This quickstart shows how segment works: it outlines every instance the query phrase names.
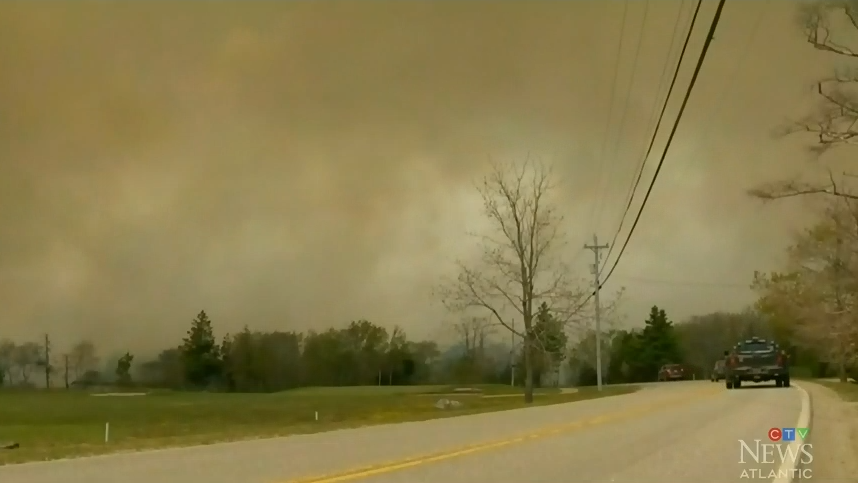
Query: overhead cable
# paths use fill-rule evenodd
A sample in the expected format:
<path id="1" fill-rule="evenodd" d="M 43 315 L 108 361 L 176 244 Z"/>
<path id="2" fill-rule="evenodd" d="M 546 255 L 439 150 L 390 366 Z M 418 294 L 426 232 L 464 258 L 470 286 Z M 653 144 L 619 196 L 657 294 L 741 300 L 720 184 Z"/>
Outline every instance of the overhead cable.
<path id="1" fill-rule="evenodd" d="M 621 231 L 629 212 L 636 192 L 642 177 L 646 162 L 651 152 L 662 122 L 680 71 L 680 67 L 685 56 L 692 34 L 697 17 L 702 5 L 702 0 L 699 0 L 693 15 L 689 29 L 678 59 L 675 70 L 659 115 L 648 146 L 634 182 L 618 227 L 609 245 L 608 253 L 605 258 L 605 264 L 600 271 L 600 275 L 607 265 L 617 239 Z M 679 21 L 679 16 L 675 25 L 678 27 Z M 666 64 L 664 73 L 666 73 Z"/>
<path id="2" fill-rule="evenodd" d="M 607 176 L 605 189 L 599 199 L 594 221 L 597 227 L 602 214 L 611 183 L 612 174 L 616 169 L 617 160 L 622 142 L 624 132 L 633 89 L 637 75 L 639 59 L 645 35 L 647 20 L 649 16 L 649 12 L 650 2 L 647 0 L 645 4 L 633 59 L 631 75 L 624 103 L 620 115 L 619 123 L 614 141 L 613 152 L 607 166 Z M 604 159 L 600 160 L 604 163 Z"/>
<path id="3" fill-rule="evenodd" d="M 603 280 L 600 281 L 600 288 L 610 278 L 617 266 L 634 233 L 662 167 L 685 110 L 698 77 L 717 28 L 723 9 L 726 0 L 719 0 L 717 8 L 702 48 L 701 53 L 689 84 L 688 88 L 665 146 L 653 177 L 642 203 L 624 243 L 615 261 L 610 270 Z"/>
<path id="4" fill-rule="evenodd" d="M 618 84 L 618 77 L 620 63 L 621 63 L 623 42 L 625 37 L 626 22 L 628 11 L 629 0 L 624 2 L 623 16 L 622 14 L 620 37 L 617 48 L 616 60 L 614 66 L 613 73 L 612 88 L 609 99 L 609 104 L 606 124 L 599 157 L 600 163 L 604 160 L 605 151 L 606 152 L 611 131 L 611 124 Z M 588 225 L 592 222 L 596 222 L 595 216 L 597 208 L 600 202 L 601 198 L 599 194 L 602 184 L 604 163 L 601 163 L 599 170 L 599 174 L 596 186 L 597 187 L 596 198 L 590 211 Z"/>

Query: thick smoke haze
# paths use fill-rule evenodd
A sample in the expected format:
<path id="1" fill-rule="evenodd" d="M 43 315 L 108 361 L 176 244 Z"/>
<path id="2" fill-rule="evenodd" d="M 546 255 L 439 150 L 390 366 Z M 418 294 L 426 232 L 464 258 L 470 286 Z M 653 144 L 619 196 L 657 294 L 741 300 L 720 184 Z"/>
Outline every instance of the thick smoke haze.
<path id="1" fill-rule="evenodd" d="M 592 254 L 580 248 L 596 232 L 606 239 L 613 235 L 667 83 L 658 91 L 666 60 L 675 58 L 693 9 L 693 2 L 629 2 L 609 133 L 605 134 L 625 3 L 618 2 L 80 2 L 2 2 L 0 17 L 0 335 L 29 339 L 48 331 L 60 345 L 89 337 L 104 347 L 149 351 L 177 341 L 196 312 L 205 308 L 220 331 L 323 328 L 361 318 L 403 327 L 416 336 L 436 335 L 445 316 L 430 292 L 455 259 L 474 253 L 466 232 L 483 223 L 472 181 L 484 173 L 488 159 L 515 160 L 530 154 L 555 165 L 569 224 L 570 255 L 585 278 Z M 806 138 L 775 139 L 770 133 L 787 119 L 799 117 L 812 106 L 811 82 L 828 73 L 830 58 L 804 44 L 791 2 L 730 2 L 656 187 L 634 237 L 608 287 L 627 286 L 629 323 L 639 323 L 652 303 L 662 306 L 675 318 L 721 309 L 738 309 L 753 299 L 746 286 L 754 269 L 773 269 L 800 217 L 800 204 L 761 205 L 743 193 L 757 182 L 807 170 Z M 705 5 L 675 94 L 683 94 L 715 5 Z M 676 95 L 656 151 L 659 155 L 682 96 Z M 653 154 L 640 191 L 641 196 L 659 158 Z M 725 286 L 686 285 L 682 282 L 717 282 Z M 681 29 L 671 49 L 677 18 Z"/>

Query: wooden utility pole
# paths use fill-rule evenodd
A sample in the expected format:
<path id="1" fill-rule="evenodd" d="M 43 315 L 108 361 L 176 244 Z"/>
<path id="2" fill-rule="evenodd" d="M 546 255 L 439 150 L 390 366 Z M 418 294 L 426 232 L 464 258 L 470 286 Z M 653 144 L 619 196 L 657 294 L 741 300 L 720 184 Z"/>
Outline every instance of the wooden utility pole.
<path id="1" fill-rule="evenodd" d="M 46 388 L 49 389 L 51 388 L 51 374 L 52 370 L 51 363 L 51 346 L 49 336 L 48 334 L 45 334 L 44 339 L 44 360 L 45 378 Z"/>
<path id="2" fill-rule="evenodd" d="M 65 353 L 63 357 L 64 361 L 64 381 L 65 387 L 67 390 L 70 388 L 69 377 L 69 355 Z"/>
<path id="3" fill-rule="evenodd" d="M 596 347 L 596 363 L 597 387 L 598 391 L 602 390 L 603 383 L 602 370 L 602 359 L 601 350 L 602 350 L 601 331 L 600 286 L 601 288 L 600 275 L 600 269 L 601 251 L 609 248 L 609 244 L 599 245 L 598 238 L 594 233 L 593 241 L 593 245 L 584 245 L 584 249 L 589 249 L 594 252 L 595 260 L 592 267 L 594 278 L 595 331 Z"/>

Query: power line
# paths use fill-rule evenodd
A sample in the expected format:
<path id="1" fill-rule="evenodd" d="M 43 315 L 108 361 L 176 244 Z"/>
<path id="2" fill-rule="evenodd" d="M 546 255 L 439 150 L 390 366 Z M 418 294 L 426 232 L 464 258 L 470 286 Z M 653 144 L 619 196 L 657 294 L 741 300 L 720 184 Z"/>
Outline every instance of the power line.
<path id="1" fill-rule="evenodd" d="M 647 128 L 645 139 L 649 139 L 650 133 L 655 133 L 658 129 L 657 122 L 659 118 L 658 104 L 658 99 L 661 99 L 661 93 L 668 77 L 669 68 L 673 63 L 673 55 L 680 31 L 680 22 L 686 1 L 682 0 L 681 4 L 677 10 L 677 15 L 674 24 L 668 51 L 660 77 L 656 93 L 657 93 L 648 124 L 651 128 Z M 637 178 L 633 177 L 629 186 L 627 193 L 627 199 L 633 196 L 635 188 L 641 176 L 641 172 L 646 164 L 646 158 L 642 156 L 636 168 L 635 173 L 638 173 Z M 690 25 L 691 15 L 689 15 L 689 27 Z"/>
<path id="2" fill-rule="evenodd" d="M 750 47 L 755 41 L 760 29 L 761 24 L 767 13 L 771 0 L 765 0 L 751 27 L 750 33 L 745 42 L 745 46 L 737 57 L 734 67 L 727 77 L 728 81 L 723 84 L 723 88 L 713 99 L 714 108 L 708 118 L 711 119 L 717 119 L 725 108 L 731 104 L 726 100 L 735 88 L 739 78 L 738 73 L 745 64 L 752 49 Z M 709 129 L 704 133 L 702 141 L 697 145 L 704 149 L 709 145 L 713 137 L 714 129 Z M 690 163 L 681 165 L 677 174 L 678 179 L 682 179 L 682 175 L 688 167 Z M 759 151 L 764 144 L 756 142 L 754 151 Z"/>
<path id="3" fill-rule="evenodd" d="M 715 287 L 740 289 L 749 289 L 751 283 L 718 282 L 708 281 L 680 280 L 669 280 L 638 277 L 625 277 L 624 275 L 623 280 L 653 284 L 677 286 Z"/>
<path id="4" fill-rule="evenodd" d="M 727 81 L 718 95 L 714 96 L 713 103 L 715 107 L 709 118 L 717 118 L 728 103 L 726 99 L 736 86 L 738 79 L 738 73 L 745 64 L 751 51 L 750 47 L 756 39 L 771 0 L 765 0 L 759 13 L 751 25 L 750 32 L 745 42 L 745 46 L 737 58 L 734 66 L 727 77 Z M 738 284 L 711 282 L 690 282 L 682 281 L 676 282 L 628 277 L 623 276 L 623 279 L 633 280 L 658 284 L 675 285 L 692 285 L 731 288 L 747 288 L 747 284 Z M 611 253 L 631 205 L 631 197 L 624 213 L 617 231 L 611 243 L 611 250 L 608 251 L 603 268 L 607 266 Z M 646 158 L 645 156 L 637 177 L 634 181 L 634 186 L 630 191 L 630 197 L 634 196 L 641 178 Z M 711 140 L 713 131 L 709 130 L 704 134 L 704 139 L 700 144 L 705 147 Z M 680 173 L 687 169 L 687 164 L 679 167 Z M 679 22 L 679 14 L 674 28 L 676 33 Z M 665 64 L 665 70 L 662 76 L 666 75 L 668 64 Z M 652 117 L 655 118 L 655 111 Z"/>
<path id="5" fill-rule="evenodd" d="M 612 267 L 602 282 L 602 285 L 609 279 L 616 268 L 624 252 L 628 245 L 643 212 L 662 167 L 667 154 L 693 90 L 695 84 L 714 36 L 726 0 L 719 0 L 719 2 L 710 27 L 703 45 L 699 58 L 680 108 L 651 182 L 645 195 L 644 199 L 623 245 Z M 699 0 L 698 7 L 702 4 L 702 0 Z"/>
<path id="6" fill-rule="evenodd" d="M 623 133 L 626 122 L 628 110 L 636 77 L 638 64 L 643 43 L 649 11 L 650 1 L 646 0 L 642 17 L 641 24 L 633 59 L 631 75 L 625 100 L 622 108 L 614 144 L 613 154 L 608 165 L 608 173 L 606 186 L 599 201 L 595 217 L 595 222 L 598 226 L 604 207 L 607 196 L 607 192 L 611 185 L 610 181 L 612 174 L 615 170 Z"/>
<path id="7" fill-rule="evenodd" d="M 626 26 L 626 21 L 628 10 L 629 0 L 625 0 L 624 5 L 621 27 L 620 37 L 617 48 L 616 60 L 613 71 L 612 89 L 609 99 L 609 106 L 604 135 L 599 156 L 600 161 L 604 161 L 604 156 L 610 135 L 610 129 L 618 82 L 618 75 Z M 598 191 L 596 200 L 592 206 L 589 217 L 591 222 L 595 222 L 595 214 L 600 199 Z M 603 164 L 600 164 L 598 181 L 596 185 L 597 190 L 601 190 L 603 175 Z"/>
<path id="8" fill-rule="evenodd" d="M 684 99 L 654 175 L 647 192 L 630 231 L 616 260 L 608 274 L 600 283 L 600 289 L 613 273 L 633 234 L 662 166 L 670 145 L 677 129 L 688 100 L 700 71 L 704 59 L 710 45 L 722 11 L 724 6 L 725 0 L 720 0 L 714 17 L 708 33 L 692 78 L 690 82 Z M 702 0 L 698 0 L 698 5 L 689 30 L 689 36 L 693 31 L 696 21 L 697 14 L 702 4 Z M 595 289 L 578 307 L 579 309 L 589 302 L 596 293 Z M 683 59 L 680 55 L 679 65 L 681 65 Z M 654 133 L 653 137 L 658 134 Z"/>
<path id="9" fill-rule="evenodd" d="M 699 0 L 696 8 L 693 14 L 687 35 L 680 53 L 672 79 L 660 113 L 645 154 L 642 158 L 642 162 L 620 221 L 620 223 L 611 241 L 609 250 L 605 259 L 605 264 L 602 268 L 602 272 L 607 264 L 627 216 L 630 210 L 634 197 L 643 174 L 645 164 L 651 152 L 662 122 L 680 71 L 683 60 L 692 36 L 698 15 L 702 6 L 702 0 Z M 676 26 L 678 27 L 679 19 L 678 16 Z M 666 73 L 666 63 L 663 75 Z"/>

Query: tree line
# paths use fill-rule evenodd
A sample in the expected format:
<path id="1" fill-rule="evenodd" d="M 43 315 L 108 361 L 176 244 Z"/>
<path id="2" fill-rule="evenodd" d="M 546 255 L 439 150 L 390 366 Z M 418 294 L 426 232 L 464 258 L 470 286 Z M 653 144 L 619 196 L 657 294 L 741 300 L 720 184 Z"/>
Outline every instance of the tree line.
<path id="1" fill-rule="evenodd" d="M 32 342 L 17 344 L 7 340 L 0 342 L 0 377 L 7 386 L 34 386 L 42 372 L 48 375 L 45 383 L 71 388 L 103 385 L 236 392 L 270 392 L 308 386 L 455 384 L 495 383 L 525 385 L 524 342 L 505 343 L 489 317 L 471 317 L 452 324 L 459 341 L 443 352 L 434 341 L 410 340 L 400 327 L 389 329 L 365 320 L 353 321 L 344 328 L 305 332 L 287 331 L 260 332 L 247 328 L 216 340 L 214 323 L 203 310 L 192 321 L 184 338 L 174 346 L 163 349 L 156 357 L 139 361 L 130 352 L 102 362 L 92 341 L 81 341 L 51 364 L 45 364 L 45 346 Z M 640 330 L 616 330 L 609 327 L 602 336 L 603 381 L 607 383 L 653 382 L 662 364 L 681 363 L 703 378 L 722 350 L 740 338 L 768 334 L 768 326 L 757 313 L 750 311 L 741 314 L 715 313 L 674 325 L 664 310 L 654 305 Z M 535 387 L 566 385 L 592 385 L 596 383 L 595 335 L 591 330 L 578 335 L 569 334 L 560 320 L 553 316 L 546 302 L 538 306 L 533 326 L 537 343 L 531 347 Z"/>
<path id="2" fill-rule="evenodd" d="M 163 350 L 151 360 L 136 361 L 133 354 L 127 353 L 101 367 L 94 343 L 85 340 L 75 345 L 61 363 L 46 364 L 43 347 L 31 342 L 18 344 L 6 339 L 0 345 L 0 372 L 6 385 L 35 386 L 34 373 L 47 367 L 49 373 L 67 372 L 66 387 L 102 385 L 139 385 L 177 389 L 198 389 L 246 392 L 269 392 L 304 386 L 395 385 L 429 383 L 435 375 L 432 370 L 440 354 L 436 343 L 429 341 L 411 341 L 399 327 L 390 330 L 365 320 L 354 321 L 344 328 L 305 332 L 284 331 L 260 332 L 246 327 L 240 332 L 215 339 L 213 324 L 204 310 L 193 321 L 181 343 Z"/>

